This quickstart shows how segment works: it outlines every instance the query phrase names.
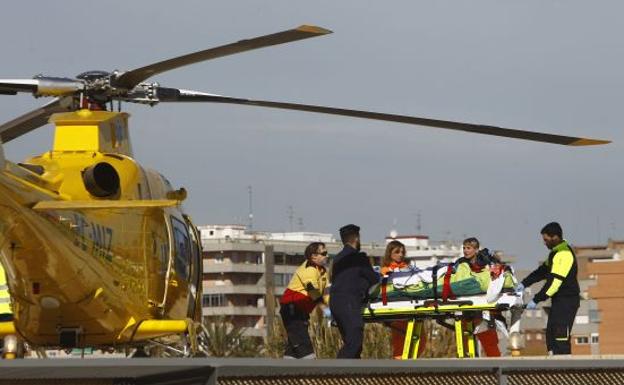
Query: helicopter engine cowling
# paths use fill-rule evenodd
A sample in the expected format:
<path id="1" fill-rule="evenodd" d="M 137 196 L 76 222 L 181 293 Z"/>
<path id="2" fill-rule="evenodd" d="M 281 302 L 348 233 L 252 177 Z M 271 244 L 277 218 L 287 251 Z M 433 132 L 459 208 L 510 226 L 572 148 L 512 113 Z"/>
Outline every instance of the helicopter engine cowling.
<path id="1" fill-rule="evenodd" d="M 100 162 L 83 170 L 82 176 L 85 187 L 89 193 L 96 197 L 103 198 L 110 198 L 118 195 L 120 188 L 120 178 L 118 173 L 112 165 L 106 162 Z"/>

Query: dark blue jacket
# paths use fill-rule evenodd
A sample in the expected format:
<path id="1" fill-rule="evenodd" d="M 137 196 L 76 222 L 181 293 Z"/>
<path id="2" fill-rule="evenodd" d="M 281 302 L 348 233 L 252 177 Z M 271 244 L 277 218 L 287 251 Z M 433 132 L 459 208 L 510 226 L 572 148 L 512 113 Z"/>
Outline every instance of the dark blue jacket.
<path id="1" fill-rule="evenodd" d="M 348 297 L 364 301 L 367 297 L 368 291 L 371 286 L 378 282 L 378 274 L 374 271 L 366 254 L 357 250 L 347 244 L 342 251 L 334 257 L 331 273 L 330 300 L 334 296 Z"/>

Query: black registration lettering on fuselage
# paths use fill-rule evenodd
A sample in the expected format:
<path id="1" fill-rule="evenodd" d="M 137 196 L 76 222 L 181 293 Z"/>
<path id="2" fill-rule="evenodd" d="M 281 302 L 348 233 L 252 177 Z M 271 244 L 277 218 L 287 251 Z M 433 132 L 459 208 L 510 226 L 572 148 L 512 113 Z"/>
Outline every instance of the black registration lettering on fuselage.
<path id="1" fill-rule="evenodd" d="M 109 261 L 112 261 L 112 247 L 114 230 L 111 228 L 92 221 L 89 221 L 83 216 L 74 212 L 74 224 L 73 228 L 77 236 L 73 243 L 84 251 L 89 251 L 94 257 L 103 258 Z"/>

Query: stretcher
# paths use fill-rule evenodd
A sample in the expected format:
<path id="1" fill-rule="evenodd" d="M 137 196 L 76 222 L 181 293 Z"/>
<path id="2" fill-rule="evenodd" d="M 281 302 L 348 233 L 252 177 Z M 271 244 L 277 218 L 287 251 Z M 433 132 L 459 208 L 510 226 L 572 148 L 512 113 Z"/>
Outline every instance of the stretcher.
<path id="1" fill-rule="evenodd" d="M 499 330 L 507 336 L 512 333 L 520 331 L 520 319 L 523 308 L 523 300 L 522 295 L 509 288 L 504 290 L 500 280 L 493 280 L 488 292 L 476 295 L 460 296 L 453 299 L 436 297 L 429 299 L 422 299 L 405 297 L 383 298 L 375 297 L 367 302 L 362 311 L 362 315 L 365 322 L 377 322 L 408 321 L 403 349 L 402 359 L 417 359 L 424 321 L 428 319 L 434 320 L 439 324 L 454 331 L 457 356 L 459 358 L 472 358 L 477 356 L 475 337 L 477 330 L 473 330 L 473 319 L 480 318 L 498 326 Z M 499 320 L 493 319 L 498 315 L 509 311 L 511 314 L 509 327 Z"/>

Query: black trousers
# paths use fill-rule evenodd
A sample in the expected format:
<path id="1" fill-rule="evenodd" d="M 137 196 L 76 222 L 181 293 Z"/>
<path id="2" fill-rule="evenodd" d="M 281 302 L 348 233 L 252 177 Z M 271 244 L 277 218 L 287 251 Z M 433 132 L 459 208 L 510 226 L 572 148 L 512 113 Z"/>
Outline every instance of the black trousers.
<path id="1" fill-rule="evenodd" d="M 361 298 L 355 298 L 348 296 L 343 296 L 336 294 L 330 298 L 330 309 L 333 317 L 339 329 L 343 342 L 343 346 L 339 352 L 337 358 L 360 358 L 362 349 L 363 339 L 364 323 L 361 312 L 362 303 Z"/>
<path id="2" fill-rule="evenodd" d="M 287 346 L 284 355 L 287 356 L 299 359 L 314 353 L 312 343 L 308 332 L 309 318 L 309 314 L 298 309 L 293 303 L 289 304 L 281 304 L 280 313 L 288 338 Z"/>
<path id="3" fill-rule="evenodd" d="M 571 354 L 571 348 L 570 337 L 576 314 L 580 304 L 580 298 L 577 296 L 564 296 L 558 297 L 556 296 L 551 299 L 551 308 L 547 322 L 546 337 L 547 350 L 552 351 L 554 355 L 565 354 Z"/>

